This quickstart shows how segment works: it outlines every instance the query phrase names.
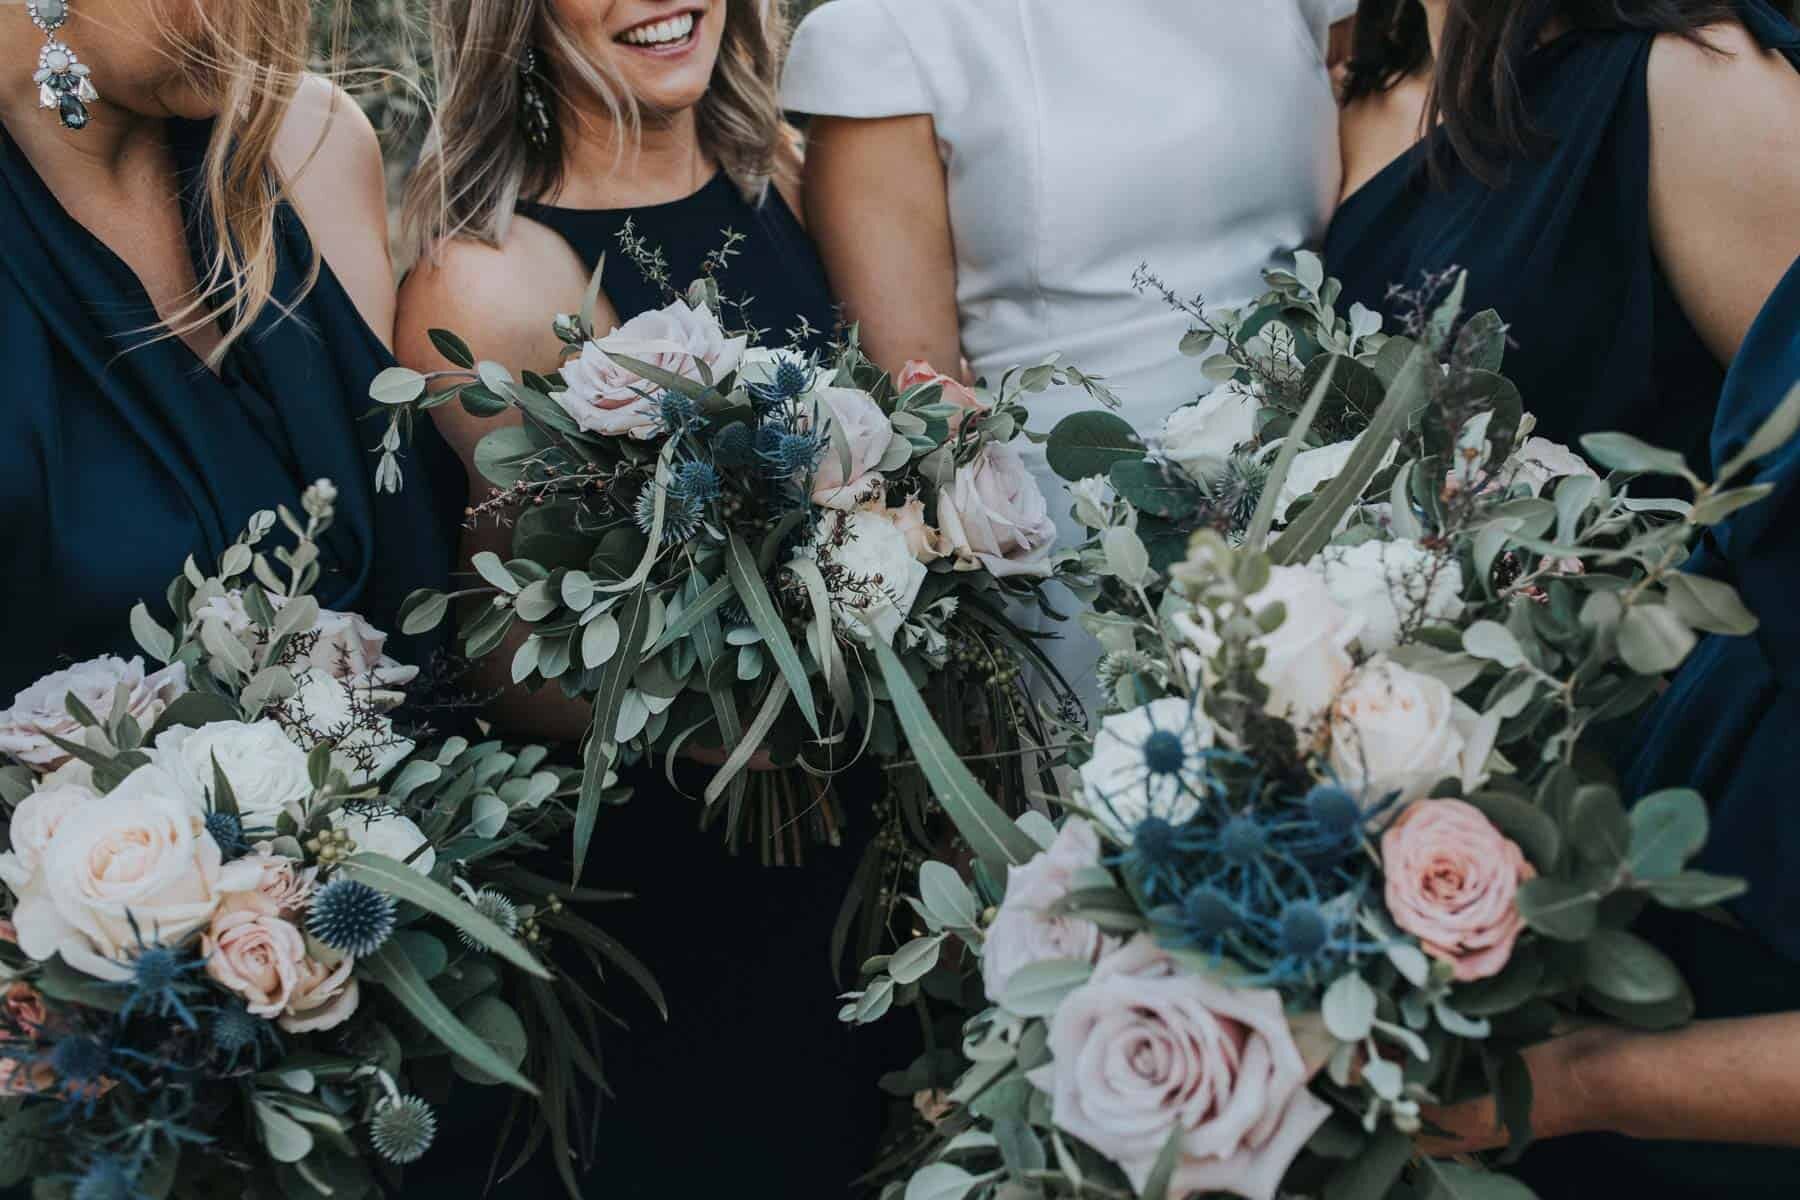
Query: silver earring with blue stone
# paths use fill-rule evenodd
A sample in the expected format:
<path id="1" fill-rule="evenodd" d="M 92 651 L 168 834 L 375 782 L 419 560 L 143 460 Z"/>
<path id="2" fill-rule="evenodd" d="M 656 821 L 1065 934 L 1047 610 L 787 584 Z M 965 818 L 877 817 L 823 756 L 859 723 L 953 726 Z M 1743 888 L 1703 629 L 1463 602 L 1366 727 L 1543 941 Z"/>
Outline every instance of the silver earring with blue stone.
<path id="1" fill-rule="evenodd" d="M 86 127 L 90 120 L 89 105 L 101 99 L 90 78 L 90 70 L 58 36 L 59 31 L 67 24 L 70 0 L 28 0 L 27 10 L 31 20 L 46 36 L 46 43 L 39 53 L 38 68 L 32 79 L 38 87 L 40 107 L 55 111 L 65 128 L 76 130 Z"/>

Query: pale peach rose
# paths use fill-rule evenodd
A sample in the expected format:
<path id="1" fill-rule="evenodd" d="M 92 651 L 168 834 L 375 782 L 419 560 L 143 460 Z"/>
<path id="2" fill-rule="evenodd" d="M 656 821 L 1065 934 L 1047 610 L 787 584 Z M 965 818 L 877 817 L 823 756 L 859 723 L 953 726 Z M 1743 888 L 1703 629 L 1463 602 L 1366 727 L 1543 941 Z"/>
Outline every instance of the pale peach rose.
<path id="1" fill-rule="evenodd" d="M 848 511 L 880 498 L 886 481 L 879 468 L 896 436 L 889 418 L 869 395 L 854 388 L 824 387 L 812 393 L 813 414 L 825 444 L 812 476 L 812 502 L 826 508 Z"/>
<path id="2" fill-rule="evenodd" d="M 52 736 L 67 742 L 82 743 L 85 730 L 67 710 L 67 697 L 72 693 L 102 722 L 110 716 L 119 687 L 126 688 L 126 708 L 143 729 L 148 730 L 171 702 L 187 691 L 186 667 L 178 663 L 147 675 L 142 657 L 127 660 L 104 655 L 46 676 L 15 696 L 10 708 L 0 712 L 0 755 L 9 755 L 42 774 L 69 762 L 72 756 L 52 742 Z"/>
<path id="3" fill-rule="evenodd" d="M 937 509 L 940 527 L 960 570 L 984 569 L 996 577 L 1046 578 L 1053 572 L 1050 557 L 1057 536 L 1046 498 L 1016 449 L 1008 443 L 988 442 L 974 459 L 958 468 L 951 484 L 938 490 Z"/>
<path id="4" fill-rule="evenodd" d="M 260 870 L 259 880 L 251 889 L 230 894 L 221 906 L 222 910 L 250 910 L 266 915 L 291 919 L 305 907 L 314 889 L 318 868 L 304 866 L 297 860 L 273 853 L 272 844 L 265 842 L 255 846 L 255 853 L 239 860 L 256 864 Z"/>
<path id="5" fill-rule="evenodd" d="M 4 1009 L 7 1022 L 15 1031 L 34 1037 L 48 1022 L 48 1010 L 43 997 L 35 988 L 25 982 L 14 982 L 6 991 L 4 998 Z"/>
<path id="6" fill-rule="evenodd" d="M 944 535 L 927 521 L 923 501 L 916 497 L 897 507 L 884 507 L 876 510 L 902 533 L 910 550 L 920 563 L 928 564 L 948 556 L 951 551 Z"/>
<path id="7" fill-rule="evenodd" d="M 1051 910 L 1074 889 L 1075 876 L 1082 870 L 1100 865 L 1100 840 L 1091 824 L 1077 817 L 1067 821 L 1051 847 L 1008 873 L 1004 898 L 983 940 L 982 971 L 986 995 L 998 1005 L 1009 980 L 1020 968 L 1042 961 L 1071 958 L 1094 962 L 1120 944 L 1117 938 L 1107 936 L 1091 921 L 1055 913 Z"/>
<path id="8" fill-rule="evenodd" d="M 290 996 L 286 1013 L 278 1020 L 281 1028 L 291 1033 L 317 1032 L 334 1028 L 352 1016 L 360 1003 L 358 981 L 353 977 L 354 959 L 347 956 L 334 964 L 309 956 L 301 962 L 299 978 Z"/>
<path id="9" fill-rule="evenodd" d="M 220 912 L 202 941 L 207 973 L 219 984 L 243 999 L 249 1012 L 265 1019 L 273 1019 L 283 1014 L 300 979 L 302 965 L 307 957 L 305 939 L 298 927 L 280 918 L 244 908 Z"/>
<path id="10" fill-rule="evenodd" d="M 910 360 L 905 363 L 895 385 L 903 393 L 921 385 L 936 383 L 942 387 L 941 402 L 953 406 L 959 410 L 948 417 L 950 433 L 955 437 L 967 416 L 979 417 L 990 411 L 973 389 L 949 376 L 937 371 L 929 362 L 922 360 Z"/>
<path id="11" fill-rule="evenodd" d="M 552 397 L 584 431 L 649 440 L 664 433 L 658 399 L 663 390 L 613 359 L 613 355 L 631 358 L 693 381 L 715 383 L 736 369 L 748 345 L 745 337 L 728 338 L 713 314 L 703 306 L 695 309 L 680 299 L 663 309 L 640 314 L 600 339 L 584 344 L 578 356 L 560 370 L 567 389 Z"/>
<path id="12" fill-rule="evenodd" d="M 1383 835 L 1381 846 L 1387 910 L 1401 929 L 1419 938 L 1425 951 L 1453 965 L 1456 979 L 1466 982 L 1496 975 L 1504 968 L 1525 925 L 1515 903 L 1519 885 L 1537 874 L 1517 844 L 1503 835 L 1480 810 L 1461 800 L 1441 799 L 1415 802 Z"/>
<path id="13" fill-rule="evenodd" d="M 1168 1195 L 1224 1192 L 1254 1200 L 1271 1200 L 1293 1160 L 1330 1113 L 1329 1107 L 1307 1091 L 1308 1072 L 1276 991 L 1233 987 L 1181 969 L 1145 934 L 1100 961 L 1089 981 L 1064 998 L 1049 1022 L 1050 1063 L 1027 1073 L 1031 1082 L 1051 1097 L 1053 1122 L 1120 1166 L 1136 1189 L 1143 1190 L 1169 1138 L 1179 1136 L 1179 1153 Z"/>

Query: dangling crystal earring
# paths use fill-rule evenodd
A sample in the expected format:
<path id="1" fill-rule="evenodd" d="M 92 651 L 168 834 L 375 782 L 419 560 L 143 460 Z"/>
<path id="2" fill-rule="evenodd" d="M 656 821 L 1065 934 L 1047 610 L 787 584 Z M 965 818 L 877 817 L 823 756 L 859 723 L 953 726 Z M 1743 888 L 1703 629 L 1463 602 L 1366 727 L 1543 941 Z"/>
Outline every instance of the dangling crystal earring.
<path id="1" fill-rule="evenodd" d="M 525 137 L 529 145 L 540 151 L 548 148 L 552 129 L 550 112 L 543 95 L 538 73 L 538 56 L 535 48 L 526 48 L 521 65 L 522 87 L 522 105 L 521 116 Z"/>
<path id="2" fill-rule="evenodd" d="M 87 126 L 90 119 L 88 105 L 101 99 L 90 79 L 90 69 L 79 61 L 74 52 L 56 36 L 68 20 L 69 0 L 28 0 L 27 9 L 31 20 L 46 36 L 46 43 L 39 54 L 38 69 L 32 78 L 39 87 L 40 107 L 56 110 L 65 129 L 78 130 Z"/>

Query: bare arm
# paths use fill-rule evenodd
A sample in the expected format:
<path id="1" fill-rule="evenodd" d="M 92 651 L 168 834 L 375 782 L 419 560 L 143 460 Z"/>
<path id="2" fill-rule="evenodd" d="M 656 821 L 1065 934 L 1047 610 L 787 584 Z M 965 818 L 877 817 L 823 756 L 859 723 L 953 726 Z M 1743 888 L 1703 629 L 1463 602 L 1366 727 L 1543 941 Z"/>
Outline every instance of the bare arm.
<path id="1" fill-rule="evenodd" d="M 1672 1032 L 1648 1034 L 1600 1026 L 1536 1045 L 1525 1054 L 1534 1084 L 1533 1130 L 1540 1139 L 1604 1130 L 1643 1139 L 1699 1141 L 1800 1147 L 1800 1012 L 1746 1018 L 1702 1021 Z M 1505 1145 L 1491 1101 L 1485 1099 L 1425 1112 L 1428 1120 L 1460 1137 L 1420 1139 L 1427 1154 L 1446 1155 Z"/>
<path id="2" fill-rule="evenodd" d="M 395 323 L 395 290 L 382 155 L 376 132 L 354 99 L 321 77 L 305 77 L 277 136 L 274 157 L 315 246 L 371 328 L 386 345 L 392 346 Z"/>
<path id="3" fill-rule="evenodd" d="M 1721 364 L 1730 361 L 1759 310 L 1800 251 L 1800 75 L 1781 54 L 1765 53 L 1743 27 L 1728 24 L 1705 31 L 1706 40 L 1722 54 L 1673 36 L 1660 37 L 1651 52 L 1648 85 L 1651 123 L 1650 216 L 1655 251 L 1686 314 Z"/>
<path id="4" fill-rule="evenodd" d="M 946 177 L 930 116 L 909 116 L 875 120 L 817 118 L 809 135 L 804 183 L 805 211 L 835 293 L 851 321 L 860 323 L 864 350 L 882 367 L 896 373 L 908 359 L 923 359 L 951 372 L 962 359 L 958 325 L 955 260 L 949 217 Z"/>

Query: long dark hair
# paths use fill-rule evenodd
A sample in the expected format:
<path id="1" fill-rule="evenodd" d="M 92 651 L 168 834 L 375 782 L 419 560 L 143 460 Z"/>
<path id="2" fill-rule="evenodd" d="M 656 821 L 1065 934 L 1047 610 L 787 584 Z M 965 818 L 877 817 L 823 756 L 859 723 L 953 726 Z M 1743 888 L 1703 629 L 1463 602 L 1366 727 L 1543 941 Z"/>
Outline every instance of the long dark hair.
<path id="1" fill-rule="evenodd" d="M 1401 80 L 1428 68 L 1433 72 L 1423 128 L 1441 127 L 1448 150 L 1459 164 L 1485 182 L 1496 183 L 1507 160 L 1529 154 L 1542 143 L 1526 110 L 1519 77 L 1522 61 L 1538 44 L 1547 25 L 1557 17 L 1573 29 L 1619 29 L 1676 34 L 1699 41 L 1703 27 L 1737 19 L 1737 6 L 1730 0 L 1449 0 L 1439 57 L 1433 62 L 1424 8 L 1418 0 L 1361 0 L 1346 75 L 1344 103 L 1386 91 Z M 1443 169 L 1442 156 L 1433 157 L 1434 172 Z"/>

